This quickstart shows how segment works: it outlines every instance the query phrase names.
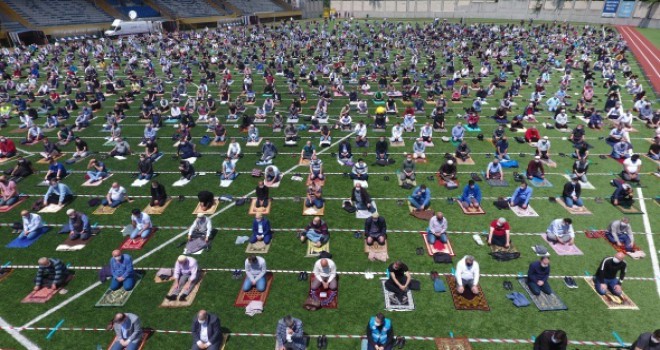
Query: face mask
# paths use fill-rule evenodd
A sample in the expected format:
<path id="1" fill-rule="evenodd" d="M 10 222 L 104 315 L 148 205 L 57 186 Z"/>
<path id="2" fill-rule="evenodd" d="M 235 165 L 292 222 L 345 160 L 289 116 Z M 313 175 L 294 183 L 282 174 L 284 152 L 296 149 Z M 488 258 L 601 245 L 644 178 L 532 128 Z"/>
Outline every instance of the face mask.
<path id="1" fill-rule="evenodd" d="M 469 269 L 470 268 L 473 266 L 473 263 L 466 263 L 466 265 Z"/>

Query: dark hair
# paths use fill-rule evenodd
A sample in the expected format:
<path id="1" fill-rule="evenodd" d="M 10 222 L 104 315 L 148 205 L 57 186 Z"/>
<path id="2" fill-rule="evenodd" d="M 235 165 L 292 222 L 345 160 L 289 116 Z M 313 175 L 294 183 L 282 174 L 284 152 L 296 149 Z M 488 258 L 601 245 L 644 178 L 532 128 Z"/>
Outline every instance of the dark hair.
<path id="1" fill-rule="evenodd" d="M 567 339 L 567 335 L 565 331 L 561 330 L 557 330 L 556 332 L 555 330 L 554 336 L 555 340 L 560 341 L 558 342 L 562 343 Z"/>
<path id="2" fill-rule="evenodd" d="M 131 213 L 134 215 L 136 215 L 140 213 L 140 209 L 136 208 L 135 208 L 131 210 Z"/>
<path id="3" fill-rule="evenodd" d="M 379 312 L 375 317 L 381 322 L 383 321 L 385 317 L 384 317 L 383 313 Z"/>
<path id="4" fill-rule="evenodd" d="M 255 255 L 249 255 L 251 256 L 247 256 L 249 257 L 247 258 L 250 263 L 254 263 L 258 260 L 257 259 Z"/>
<path id="5" fill-rule="evenodd" d="M 657 329 L 652 333 L 654 338 L 659 339 L 660 339 L 660 329 Z"/>
<path id="6" fill-rule="evenodd" d="M 563 221 L 568 224 L 570 224 L 568 225 L 572 224 L 572 219 L 570 218 L 564 218 L 564 219 Z"/>
<path id="7" fill-rule="evenodd" d="M 468 184 L 470 185 L 474 185 L 475 183 L 475 181 L 471 179 L 472 180 L 469 180 Z"/>

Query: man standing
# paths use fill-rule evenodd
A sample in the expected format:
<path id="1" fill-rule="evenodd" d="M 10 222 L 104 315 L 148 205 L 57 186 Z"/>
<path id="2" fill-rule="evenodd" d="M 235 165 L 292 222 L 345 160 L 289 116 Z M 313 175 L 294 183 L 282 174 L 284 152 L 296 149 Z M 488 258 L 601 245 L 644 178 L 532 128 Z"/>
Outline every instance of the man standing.
<path id="1" fill-rule="evenodd" d="M 621 296 L 623 292 L 621 285 L 625 277 L 627 265 L 625 261 L 625 253 L 619 252 L 614 256 L 605 258 L 601 261 L 594 277 L 594 283 L 597 293 L 604 296 L 608 291 L 616 296 Z M 617 278 L 617 274 L 619 274 L 619 278 Z"/>
<path id="2" fill-rule="evenodd" d="M 54 290 L 63 286 L 67 279 L 67 278 L 70 273 L 65 264 L 60 259 L 43 257 L 38 260 L 38 269 L 35 281 L 35 286 L 33 290 L 36 291 L 42 288 L 49 288 Z"/>
<path id="3" fill-rule="evenodd" d="M 408 268 L 401 260 L 397 260 L 388 267 L 389 277 L 385 284 L 386 290 L 394 294 L 396 300 L 391 300 L 392 302 L 402 304 L 407 304 L 408 302 L 407 294 L 409 289 L 412 278 Z"/>
<path id="4" fill-rule="evenodd" d="M 438 211 L 429 221 L 429 225 L 427 229 L 427 240 L 430 245 L 434 244 L 436 240 L 440 240 L 443 243 L 447 243 L 447 237 L 446 233 L 448 226 L 448 222 L 441 211 Z"/>
<path id="5" fill-rule="evenodd" d="M 276 350 L 306 350 L 306 342 L 303 330 L 303 324 L 300 319 L 294 318 L 290 315 L 288 315 L 278 321 L 276 332 Z"/>
<path id="6" fill-rule="evenodd" d="M 619 247 L 623 247 L 628 252 L 634 252 L 634 238 L 628 217 L 624 217 L 621 219 L 612 221 L 608 227 L 606 233 L 606 237 L 611 243 L 615 244 Z"/>
<path id="7" fill-rule="evenodd" d="M 193 339 L 192 350 L 219 350 L 223 343 L 223 338 L 221 330 L 221 323 L 219 317 L 213 313 L 209 313 L 205 310 L 200 310 L 194 318 L 192 325 L 192 332 Z"/>
<path id="8" fill-rule="evenodd" d="M 141 321 L 137 315 L 130 313 L 117 313 L 113 320 L 113 328 L 116 335 L 116 339 L 109 350 L 137 350 L 142 342 L 142 334 Z"/>
<path id="9" fill-rule="evenodd" d="M 365 220 L 365 228 L 366 244 L 371 247 L 376 241 L 380 245 L 384 245 L 387 238 L 387 225 L 385 219 L 378 214 L 379 213 L 374 212 L 371 216 Z"/>
<path id="10" fill-rule="evenodd" d="M 245 292 L 247 292 L 254 288 L 259 292 L 264 292 L 266 288 L 267 282 L 266 278 L 267 268 L 265 260 L 263 257 L 251 255 L 245 260 L 245 268 L 246 278 L 241 289 Z"/>
<path id="11" fill-rule="evenodd" d="M 470 255 L 467 255 L 457 263 L 455 274 L 457 285 L 457 291 L 459 294 L 463 294 L 467 288 L 475 295 L 479 294 L 478 286 L 480 275 L 480 268 L 478 262 L 476 262 L 474 257 Z"/>
<path id="12" fill-rule="evenodd" d="M 530 289 L 531 293 L 537 296 L 542 292 L 545 294 L 549 295 L 553 293 L 549 283 L 548 279 L 550 275 L 550 260 L 548 256 L 543 256 L 537 261 L 532 262 L 529 266 L 527 276 L 527 285 Z"/>
<path id="13" fill-rule="evenodd" d="M 112 253 L 112 257 L 110 260 L 110 266 L 112 277 L 109 289 L 110 288 L 113 292 L 123 287 L 127 291 L 132 290 L 135 284 L 135 279 L 133 265 L 131 256 L 127 254 L 123 254 L 120 250 L 114 250 Z"/>
<path id="14" fill-rule="evenodd" d="M 377 315 L 371 318 L 367 326 L 366 336 L 368 345 L 366 350 L 392 350 L 395 344 L 392 325 L 390 319 L 384 317 L 383 313 L 378 313 Z"/>
<path id="15" fill-rule="evenodd" d="M 187 297 L 192 291 L 197 283 L 198 283 L 201 276 L 201 271 L 199 270 L 197 260 L 191 257 L 188 257 L 184 255 L 180 255 L 175 264 L 173 276 L 174 284 L 174 288 L 171 294 L 166 296 L 167 299 L 171 301 L 176 301 L 178 296 L 179 301 L 186 301 Z M 188 286 L 180 296 L 179 295 L 188 282 Z"/>
<path id="16" fill-rule="evenodd" d="M 79 212 L 73 209 L 69 209 L 66 213 L 69 219 L 68 223 L 70 232 L 69 233 L 69 239 L 74 240 L 80 239 L 85 240 L 89 239 L 91 235 L 91 227 L 87 215 L 81 212 Z"/>
<path id="17" fill-rule="evenodd" d="M 562 219 L 556 219 L 551 222 L 546 231 L 547 239 L 549 241 L 556 244 L 569 245 L 574 245 L 575 233 L 572 224 L 572 218 L 564 218 Z"/>

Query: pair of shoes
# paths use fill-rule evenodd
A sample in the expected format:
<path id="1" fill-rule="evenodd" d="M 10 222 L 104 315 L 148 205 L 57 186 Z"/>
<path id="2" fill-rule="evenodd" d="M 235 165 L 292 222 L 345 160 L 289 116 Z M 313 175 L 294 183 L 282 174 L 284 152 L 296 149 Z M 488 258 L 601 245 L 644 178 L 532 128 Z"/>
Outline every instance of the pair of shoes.
<path id="1" fill-rule="evenodd" d="M 400 305 L 400 301 L 395 296 L 391 295 L 389 297 L 390 304 L 393 305 Z"/>
<path id="2" fill-rule="evenodd" d="M 298 275 L 298 279 L 299 281 L 303 281 L 304 272 L 300 272 Z"/>
<path id="3" fill-rule="evenodd" d="M 394 347 L 398 347 L 398 349 L 402 349 L 405 347 L 406 341 L 405 337 L 399 336 L 399 338 L 398 336 L 394 345 Z"/>
<path id="4" fill-rule="evenodd" d="M 327 347 L 327 337 L 324 335 L 322 335 L 317 338 L 317 348 L 320 349 L 326 349 Z"/>
<path id="5" fill-rule="evenodd" d="M 416 255 L 421 255 L 419 256 L 423 255 L 424 251 L 425 250 L 421 247 L 417 247 L 419 248 L 416 248 Z"/>
<path id="6" fill-rule="evenodd" d="M 455 201 L 453 197 L 448 197 L 447 200 L 447 204 L 450 205 L 454 204 Z"/>
<path id="7" fill-rule="evenodd" d="M 564 281 L 567 287 L 573 289 L 578 288 L 578 286 L 574 279 L 572 277 L 566 276 L 565 278 L 564 276 Z"/>
<path id="8" fill-rule="evenodd" d="M 183 294 L 179 297 L 179 301 L 186 301 L 187 299 L 188 294 L 187 296 L 187 294 Z"/>
<path id="9" fill-rule="evenodd" d="M 354 236 L 353 234 L 354 238 L 358 239 L 362 237 L 362 233 L 359 231 L 355 231 Z"/>
<path id="10" fill-rule="evenodd" d="M 509 291 L 513 290 L 513 286 L 511 282 L 509 281 L 504 281 L 503 283 L 503 287 L 504 289 Z"/>
<path id="11" fill-rule="evenodd" d="M 475 242 L 480 246 L 483 246 L 484 244 L 483 240 L 482 239 L 479 234 L 474 234 L 472 237 Z"/>
<path id="12" fill-rule="evenodd" d="M 232 272 L 232 278 L 237 280 L 241 278 L 242 276 L 242 271 L 237 269 Z"/>
<path id="13" fill-rule="evenodd" d="M 172 301 L 176 301 L 177 297 L 177 295 L 175 294 L 170 294 L 172 295 L 167 295 L 166 298 L 167 300 Z"/>
<path id="14" fill-rule="evenodd" d="M 433 281 L 439 277 L 439 273 L 436 271 L 431 271 L 430 273 L 430 277 L 432 281 Z"/>

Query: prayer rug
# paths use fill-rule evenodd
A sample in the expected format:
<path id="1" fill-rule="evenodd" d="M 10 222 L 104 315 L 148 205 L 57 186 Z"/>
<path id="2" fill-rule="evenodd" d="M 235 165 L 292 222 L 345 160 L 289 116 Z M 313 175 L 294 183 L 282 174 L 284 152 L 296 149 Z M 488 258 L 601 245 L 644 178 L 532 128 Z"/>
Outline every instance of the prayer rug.
<path id="1" fill-rule="evenodd" d="M 137 237 L 133 240 L 129 236 L 124 240 L 118 249 L 123 250 L 141 250 L 151 238 L 156 234 L 157 228 L 153 227 L 149 235 L 145 238 Z"/>
<path id="2" fill-rule="evenodd" d="M 618 310 L 639 310 L 639 307 L 624 293 L 619 297 L 612 294 L 608 291 L 605 295 L 601 295 L 597 293 L 594 283 L 593 277 L 584 277 L 585 282 L 590 286 L 592 290 L 596 293 L 609 309 Z"/>
<path id="3" fill-rule="evenodd" d="M 86 187 L 97 187 L 101 185 L 107 179 L 114 175 L 112 174 L 108 174 L 107 176 L 102 178 L 102 179 L 92 182 L 91 183 L 91 179 L 89 179 L 82 184 L 81 185 L 81 186 Z"/>
<path id="4" fill-rule="evenodd" d="M 521 217 L 537 217 L 540 215 L 530 206 L 532 205 L 528 205 L 527 209 L 524 209 L 518 206 L 510 206 L 510 208 L 514 213 L 516 216 Z"/>
<path id="5" fill-rule="evenodd" d="M 7 157 L 0 158 L 0 164 L 10 161 L 16 158 L 16 156 L 11 156 L 13 157 L 5 158 Z"/>
<path id="6" fill-rule="evenodd" d="M 541 236 L 545 242 L 547 242 L 550 247 L 554 250 L 557 255 L 563 256 L 567 256 L 584 255 L 584 253 L 574 244 L 571 245 L 567 244 L 563 244 L 551 242 L 547 239 L 547 234 L 543 233 Z"/>
<path id="7" fill-rule="evenodd" d="M 541 159 L 541 160 L 544 164 L 545 165 L 551 168 L 557 168 L 557 163 L 550 159 Z"/>
<path id="8" fill-rule="evenodd" d="M 258 241 L 254 243 L 248 243 L 247 247 L 245 251 L 246 254 L 267 254 L 270 248 L 271 244 L 266 244 L 262 241 Z"/>
<path id="9" fill-rule="evenodd" d="M 148 205 L 144 208 L 143 212 L 149 215 L 161 215 L 169 205 L 172 201 L 172 198 L 168 198 L 168 200 L 161 206 L 154 207 L 150 205 Z"/>
<path id="10" fill-rule="evenodd" d="M 256 288 L 253 288 L 247 292 L 243 292 L 242 285 L 239 289 L 239 292 L 235 301 L 234 306 L 237 307 L 247 307 L 250 302 L 255 301 L 261 301 L 265 307 L 267 299 L 270 292 L 273 280 L 273 275 L 271 272 L 267 272 L 265 276 L 266 278 L 266 289 L 262 292 L 257 291 Z M 244 278 L 247 279 L 247 277 Z"/>
<path id="11" fill-rule="evenodd" d="M 610 155 L 608 157 L 613 160 L 617 161 L 620 164 L 624 164 L 622 163 L 626 160 L 624 159 L 618 158 L 620 159 L 615 158 Z"/>
<path id="12" fill-rule="evenodd" d="M 525 276 L 517 279 L 522 288 L 524 289 L 530 298 L 536 306 L 540 311 L 555 311 L 568 310 L 568 308 L 561 299 L 557 296 L 555 292 L 549 295 L 542 292 L 537 296 L 532 293 L 529 288 L 527 284 Z"/>
<path id="13" fill-rule="evenodd" d="M 438 350 L 472 350 L 471 344 L 467 338 L 436 338 L 434 339 L 437 349 Z"/>
<path id="14" fill-rule="evenodd" d="M 200 214 L 211 215 L 215 213 L 219 205 L 219 200 L 215 199 L 213 204 L 209 209 L 205 210 L 202 209 L 202 203 L 198 203 L 198 204 L 195 209 L 192 213 L 194 215 Z"/>
<path id="15" fill-rule="evenodd" d="M 74 274 L 69 274 L 67 278 L 61 287 L 55 289 L 47 288 L 42 288 L 37 291 L 31 291 L 26 297 L 21 300 L 21 303 L 37 303 L 42 304 L 47 302 L 53 297 L 57 294 L 65 287 L 66 287 L 75 276 Z"/>
<path id="16" fill-rule="evenodd" d="M 384 241 L 386 242 L 382 245 L 377 242 L 374 242 L 371 246 L 367 245 L 366 240 L 364 240 L 364 252 L 367 253 L 383 253 L 387 254 L 388 250 L 388 244 L 387 240 Z"/>
<path id="17" fill-rule="evenodd" d="M 368 210 L 356 210 L 355 215 L 357 220 L 358 219 L 366 219 L 372 216 L 373 214 Z M 373 200 L 371 203 L 372 207 L 376 209 L 376 212 L 374 213 L 377 213 L 377 207 L 375 202 Z"/>
<path id="18" fill-rule="evenodd" d="M 273 188 L 278 188 L 280 185 L 281 184 L 281 180 L 276 182 L 275 182 L 270 185 L 266 185 L 266 187 Z"/>
<path id="19" fill-rule="evenodd" d="M 171 185 L 174 187 L 182 187 L 188 184 L 191 180 L 189 180 L 185 178 L 182 178 L 176 181 Z"/>
<path id="20" fill-rule="evenodd" d="M 325 177 L 323 180 L 317 179 L 316 179 L 312 181 L 310 178 L 310 176 L 309 175 L 306 182 L 306 186 L 311 186 L 313 182 L 317 185 L 321 187 L 323 187 L 325 184 Z"/>
<path id="21" fill-rule="evenodd" d="M 556 201 L 556 202 L 565 209 L 571 214 L 576 215 L 592 215 L 592 214 L 585 206 L 581 206 L 581 207 L 577 206 L 570 208 L 566 205 L 563 199 L 557 196 Z"/>
<path id="22" fill-rule="evenodd" d="M 168 308 L 174 308 L 187 307 L 191 306 L 194 300 L 206 273 L 204 270 L 200 272 L 199 280 L 190 293 L 187 297 L 185 301 L 175 300 L 176 301 L 171 301 L 166 298 L 165 297 L 159 307 Z M 175 287 L 173 282 L 171 287 L 167 294 L 169 295 L 174 292 Z M 182 292 L 186 290 L 188 283 L 181 290 Z"/>
<path id="23" fill-rule="evenodd" d="M 56 251 L 78 251 L 83 249 L 96 235 L 97 234 L 93 234 L 86 240 L 78 239 L 75 240 L 71 240 L 67 234 L 67 239 L 62 243 L 56 247 Z"/>
<path id="24" fill-rule="evenodd" d="M 136 289 L 138 287 L 144 276 L 144 273 L 136 271 L 134 274 L 135 282 L 133 289 L 127 291 L 123 288 L 113 291 L 108 288 L 101 297 L 95 305 L 95 307 L 115 307 L 124 306 L 127 302 L 132 294 Z"/>
<path id="25" fill-rule="evenodd" d="M 334 309 L 338 308 L 338 302 L 339 280 L 339 275 L 336 276 L 337 286 L 337 291 L 327 290 L 322 290 L 321 286 L 315 293 L 313 297 L 321 301 L 321 308 Z M 315 279 L 315 275 L 312 273 L 309 277 L 310 287 L 308 295 L 310 296 L 312 295 L 311 286 L 312 281 Z"/>
<path id="26" fill-rule="evenodd" d="M 353 180 L 353 187 L 355 187 L 358 183 L 364 188 L 368 188 L 368 182 L 363 180 Z"/>
<path id="27" fill-rule="evenodd" d="M 10 211 L 14 208 L 26 201 L 29 197 L 30 196 L 20 195 L 19 194 L 19 199 L 13 204 L 9 206 L 0 206 L 0 213 L 5 213 Z"/>
<path id="28" fill-rule="evenodd" d="M 0 269 L 0 282 L 4 280 L 10 276 L 14 269 L 10 268 L 3 267 L 1 268 Z"/>
<path id="29" fill-rule="evenodd" d="M 305 159 L 301 157 L 300 157 L 298 165 L 301 166 L 309 166 L 310 162 L 310 159 Z"/>
<path id="30" fill-rule="evenodd" d="M 460 200 L 456 200 L 463 213 L 467 215 L 478 215 L 485 214 L 485 212 L 481 206 L 477 208 L 470 207 L 466 208 Z"/>
<path id="31" fill-rule="evenodd" d="M 322 216 L 324 215 L 325 205 L 319 209 L 314 206 L 310 207 L 306 207 L 306 206 L 303 199 L 302 204 L 303 204 L 302 213 L 303 216 Z"/>
<path id="32" fill-rule="evenodd" d="M 233 182 L 233 180 L 221 180 L 220 183 L 220 187 L 226 188 L 230 186 Z"/>
<path id="33" fill-rule="evenodd" d="M 330 252 L 330 248 L 329 241 L 319 247 L 316 247 L 311 241 L 307 240 L 307 246 L 306 257 L 318 257 L 322 251 L 328 252 L 329 253 Z"/>
<path id="34" fill-rule="evenodd" d="M 597 239 L 605 237 L 606 231 L 604 230 L 585 230 L 584 232 L 586 237 L 588 238 Z"/>
<path id="35" fill-rule="evenodd" d="M 454 305 L 456 310 L 466 310 L 487 311 L 491 311 L 480 284 L 477 287 L 479 291 L 478 295 L 473 294 L 471 290 L 466 288 L 463 294 L 459 294 L 457 290 L 457 285 L 456 278 L 452 275 L 446 275 L 448 286 L 451 293 Z"/>
<path id="36" fill-rule="evenodd" d="M 114 214 L 117 209 L 117 207 L 114 207 L 101 205 L 91 214 L 98 215 L 110 215 Z"/>
<path id="37" fill-rule="evenodd" d="M 553 185 L 549 180 L 545 179 L 532 178 L 532 180 L 530 181 L 533 186 L 539 188 L 544 188 L 553 187 Z"/>
<path id="38" fill-rule="evenodd" d="M 17 237 L 5 246 L 7 248 L 28 248 L 40 238 L 47 232 L 51 229 L 50 228 L 49 226 L 48 228 L 42 231 L 42 233 L 31 239 Z"/>
<path id="39" fill-rule="evenodd" d="M 419 157 L 421 158 L 416 158 L 413 160 L 417 163 L 425 164 L 429 162 L 428 161 L 427 158 L 423 158 Z"/>
<path id="40" fill-rule="evenodd" d="M 451 256 L 455 256 L 451 243 L 447 237 L 447 243 L 443 243 L 438 238 L 433 245 L 429 244 L 427 237 L 427 233 L 423 231 L 419 231 L 422 236 L 429 256 L 433 256 L 435 252 L 436 253 L 445 253 Z"/>
<path id="41" fill-rule="evenodd" d="M 384 295 L 385 305 L 385 309 L 388 311 L 411 311 L 415 310 L 415 308 L 412 291 L 410 290 L 407 291 L 407 302 L 404 304 L 399 301 L 395 296 L 395 294 L 391 292 L 386 289 L 385 284 L 388 278 L 382 278 L 381 281 L 382 290 Z"/>
<path id="42" fill-rule="evenodd" d="M 449 188 L 447 185 L 447 180 L 438 174 L 436 173 L 438 185 L 442 187 L 444 187 L 448 189 L 455 189 L 459 188 L 460 184 L 458 179 L 452 180 L 456 185 L 457 186 L 453 188 Z"/>
<path id="43" fill-rule="evenodd" d="M 425 210 L 419 211 L 414 208 L 408 201 L 408 206 L 411 217 L 412 216 L 419 219 L 426 221 L 430 220 L 433 216 L 434 215 L 435 215 L 433 210 L 429 208 Z"/>
<path id="44" fill-rule="evenodd" d="M 220 147 L 224 146 L 226 143 L 225 141 L 221 141 L 217 142 L 216 141 L 212 141 L 209 145 L 209 146 Z"/>
<path id="45" fill-rule="evenodd" d="M 399 142 L 392 142 L 390 143 L 390 147 L 405 147 L 405 142 L 403 141 Z"/>
<path id="46" fill-rule="evenodd" d="M 38 214 L 39 213 L 56 213 L 60 211 L 64 206 L 64 205 L 53 204 L 50 204 L 39 210 Z"/>
<path id="47" fill-rule="evenodd" d="M 150 182 L 150 180 L 142 179 L 143 180 L 137 179 L 131 183 L 131 187 L 141 187 L 145 185 Z"/>
<path id="48" fill-rule="evenodd" d="M 616 245 L 616 244 L 611 242 L 607 237 L 605 234 L 605 231 L 603 231 L 603 235 L 602 238 L 609 244 L 618 252 L 625 253 L 623 254 L 628 254 L 628 253 L 625 248 L 626 247 Z M 633 245 L 633 252 L 643 251 L 642 250 L 635 242 Z"/>
<path id="49" fill-rule="evenodd" d="M 269 200 L 268 206 L 264 208 L 265 207 L 257 208 L 256 205 L 257 200 L 256 198 L 252 198 L 251 200 L 251 204 L 249 208 L 248 213 L 250 215 L 254 215 L 259 214 L 266 215 L 270 214 L 271 209 L 272 205 L 272 200 Z"/>
<path id="50" fill-rule="evenodd" d="M 507 248 L 493 244 L 491 245 L 490 246 L 491 253 L 496 253 L 500 252 L 505 253 L 519 253 L 519 250 L 511 243 L 510 242 L 509 248 Z"/>

